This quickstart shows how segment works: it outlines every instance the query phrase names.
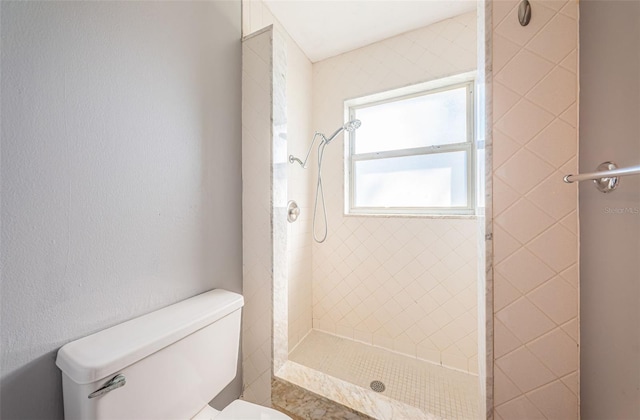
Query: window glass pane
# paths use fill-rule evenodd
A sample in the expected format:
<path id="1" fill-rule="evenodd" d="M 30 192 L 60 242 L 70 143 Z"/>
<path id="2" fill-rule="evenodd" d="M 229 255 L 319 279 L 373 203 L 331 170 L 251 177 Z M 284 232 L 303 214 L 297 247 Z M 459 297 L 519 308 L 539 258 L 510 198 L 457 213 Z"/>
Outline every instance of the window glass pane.
<path id="1" fill-rule="evenodd" d="M 458 151 L 453 152 L 369 160 L 356 161 L 354 169 L 355 189 L 354 195 L 355 207 L 467 207 L 467 151 Z"/>
<path id="2" fill-rule="evenodd" d="M 407 99 L 385 103 L 355 110 L 355 117 L 361 120 L 362 126 L 354 132 L 356 154 L 467 142 L 467 125 L 466 86 L 453 89 Z"/>

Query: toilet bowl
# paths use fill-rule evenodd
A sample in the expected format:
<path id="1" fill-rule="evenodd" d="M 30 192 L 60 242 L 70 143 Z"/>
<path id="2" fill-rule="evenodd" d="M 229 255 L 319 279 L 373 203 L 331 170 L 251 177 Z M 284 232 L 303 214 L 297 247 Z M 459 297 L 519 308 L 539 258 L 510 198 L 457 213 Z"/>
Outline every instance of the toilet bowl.
<path id="1" fill-rule="evenodd" d="M 237 370 L 243 297 L 235 293 L 216 289 L 64 345 L 58 352 L 56 364 L 62 371 L 65 419 L 100 420 L 131 419 L 148 419 L 285 420 L 291 417 L 272 409 L 237 399 L 219 412 L 207 404 L 235 378 Z"/>

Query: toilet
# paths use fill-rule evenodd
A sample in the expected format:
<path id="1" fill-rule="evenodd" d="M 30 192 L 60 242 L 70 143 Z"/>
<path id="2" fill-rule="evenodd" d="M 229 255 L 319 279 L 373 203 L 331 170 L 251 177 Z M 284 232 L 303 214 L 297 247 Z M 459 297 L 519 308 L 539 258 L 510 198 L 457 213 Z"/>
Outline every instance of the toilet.
<path id="1" fill-rule="evenodd" d="M 283 420 L 291 418 L 275 410 L 240 400 L 234 401 L 220 412 L 207 404 L 233 380 L 237 372 L 241 319 L 241 311 L 244 301 L 242 295 L 219 289 L 215 289 L 64 345 L 57 353 L 56 365 L 62 370 L 65 419 L 100 420 L 131 419 L 198 419 L 233 420 L 238 419 Z"/>

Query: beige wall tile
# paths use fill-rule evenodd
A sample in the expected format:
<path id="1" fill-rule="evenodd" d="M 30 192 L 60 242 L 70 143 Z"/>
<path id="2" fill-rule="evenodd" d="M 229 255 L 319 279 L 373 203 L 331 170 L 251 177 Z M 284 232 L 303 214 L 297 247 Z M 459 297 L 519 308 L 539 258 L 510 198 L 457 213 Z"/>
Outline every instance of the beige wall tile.
<path id="1" fill-rule="evenodd" d="M 575 170 L 577 147 L 577 1 L 538 2 L 534 6 L 534 18 L 529 26 L 521 27 L 517 20 L 517 1 L 493 2 L 493 41 L 495 81 L 493 92 L 496 107 L 494 115 L 494 219 L 496 228 L 494 242 L 496 251 L 494 287 L 495 295 L 495 412 L 497 418 L 551 418 L 574 419 L 578 417 L 577 386 L 579 375 L 578 341 L 577 222 L 577 189 L 562 182 L 562 176 Z M 510 110 L 505 110 L 505 104 L 514 104 Z M 571 280 L 564 278 L 563 271 Z"/>

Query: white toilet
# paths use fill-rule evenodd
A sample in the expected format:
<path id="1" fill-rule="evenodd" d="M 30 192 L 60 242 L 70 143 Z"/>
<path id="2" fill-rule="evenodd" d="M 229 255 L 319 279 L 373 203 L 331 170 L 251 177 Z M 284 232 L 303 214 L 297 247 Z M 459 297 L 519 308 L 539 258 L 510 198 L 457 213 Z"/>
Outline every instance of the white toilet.
<path id="1" fill-rule="evenodd" d="M 221 411 L 214 410 L 207 403 L 236 377 L 243 297 L 239 294 L 217 289 L 189 299 L 64 345 L 58 352 L 56 363 L 63 373 L 64 412 L 66 420 L 165 419 L 211 419 L 222 420 L 241 419 L 282 420 L 291 418 L 275 410 L 239 400 L 235 401 Z"/>

